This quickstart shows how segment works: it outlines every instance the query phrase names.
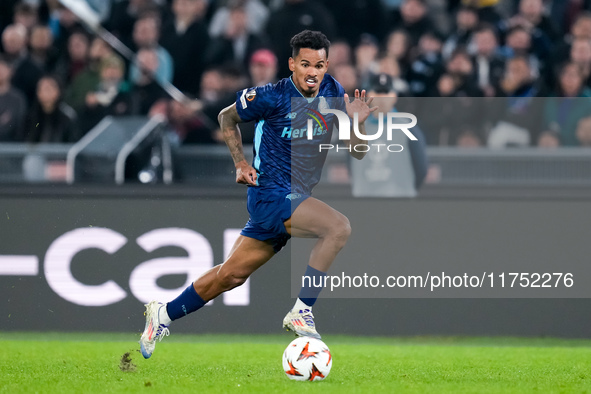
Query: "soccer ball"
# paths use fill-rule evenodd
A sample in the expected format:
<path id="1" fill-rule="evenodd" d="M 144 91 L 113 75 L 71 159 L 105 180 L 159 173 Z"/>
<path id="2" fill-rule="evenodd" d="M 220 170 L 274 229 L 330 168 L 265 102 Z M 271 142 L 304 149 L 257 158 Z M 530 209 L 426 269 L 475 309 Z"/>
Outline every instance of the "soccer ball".
<path id="1" fill-rule="evenodd" d="M 285 372 L 290 379 L 303 381 L 307 380 L 312 381 L 324 380 L 328 375 L 332 366 L 332 357 L 329 348 L 321 340 L 310 337 L 298 337 L 288 345 L 283 354 L 283 367 Z"/>

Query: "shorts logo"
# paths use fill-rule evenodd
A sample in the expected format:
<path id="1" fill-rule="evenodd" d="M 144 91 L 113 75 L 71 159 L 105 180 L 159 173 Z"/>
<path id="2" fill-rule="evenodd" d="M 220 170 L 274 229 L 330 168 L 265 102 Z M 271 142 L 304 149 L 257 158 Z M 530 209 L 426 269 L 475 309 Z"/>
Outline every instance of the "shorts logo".
<path id="1" fill-rule="evenodd" d="M 245 96 L 247 101 L 251 102 L 252 101 L 255 99 L 256 95 L 256 91 L 253 89 L 249 91 L 248 91 Z"/>
<path id="2" fill-rule="evenodd" d="M 302 197 L 302 195 L 298 193 L 292 193 L 288 195 L 287 194 L 286 199 L 290 199 L 292 201 L 296 199 L 298 199 Z"/>

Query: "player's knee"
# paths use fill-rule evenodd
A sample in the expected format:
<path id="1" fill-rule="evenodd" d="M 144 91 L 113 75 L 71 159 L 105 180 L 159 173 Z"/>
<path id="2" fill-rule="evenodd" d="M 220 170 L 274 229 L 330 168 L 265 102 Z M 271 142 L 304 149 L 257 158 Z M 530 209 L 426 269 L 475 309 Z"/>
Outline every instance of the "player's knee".
<path id="1" fill-rule="evenodd" d="M 229 290 L 244 284 L 247 279 L 249 275 L 245 272 L 238 271 L 234 270 L 222 270 L 218 273 L 218 277 L 223 288 Z"/>
<path id="2" fill-rule="evenodd" d="M 343 248 L 351 234 L 351 226 L 349 220 L 343 215 L 331 228 L 331 232 L 330 236 L 338 248 Z"/>

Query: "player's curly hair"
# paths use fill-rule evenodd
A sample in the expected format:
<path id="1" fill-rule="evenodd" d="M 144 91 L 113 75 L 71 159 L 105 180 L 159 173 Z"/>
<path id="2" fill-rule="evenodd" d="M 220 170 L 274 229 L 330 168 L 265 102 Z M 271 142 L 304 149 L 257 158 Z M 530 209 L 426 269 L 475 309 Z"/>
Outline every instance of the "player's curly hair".
<path id="1" fill-rule="evenodd" d="M 326 36 L 322 32 L 318 31 L 305 30 L 292 37 L 290 44 L 292 48 L 292 57 L 295 58 L 299 53 L 300 49 L 305 48 L 316 50 L 325 49 L 327 57 L 329 52 L 330 42 Z"/>

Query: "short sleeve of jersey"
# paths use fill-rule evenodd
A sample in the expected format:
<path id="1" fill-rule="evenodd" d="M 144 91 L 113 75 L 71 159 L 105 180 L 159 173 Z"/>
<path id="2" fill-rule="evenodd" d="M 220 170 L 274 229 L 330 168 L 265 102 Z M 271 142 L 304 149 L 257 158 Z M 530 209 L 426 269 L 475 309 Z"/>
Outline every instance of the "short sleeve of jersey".
<path id="1" fill-rule="evenodd" d="M 236 106 L 237 112 L 241 120 L 245 122 L 256 121 L 268 117 L 276 107 L 277 95 L 275 85 L 269 84 L 260 87 L 249 88 L 237 92 Z"/>

